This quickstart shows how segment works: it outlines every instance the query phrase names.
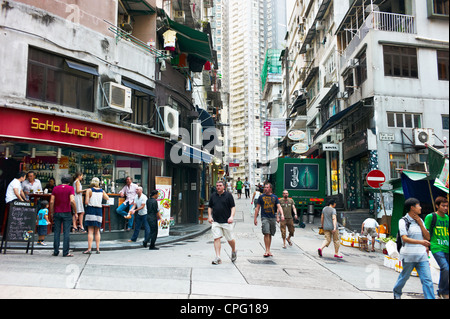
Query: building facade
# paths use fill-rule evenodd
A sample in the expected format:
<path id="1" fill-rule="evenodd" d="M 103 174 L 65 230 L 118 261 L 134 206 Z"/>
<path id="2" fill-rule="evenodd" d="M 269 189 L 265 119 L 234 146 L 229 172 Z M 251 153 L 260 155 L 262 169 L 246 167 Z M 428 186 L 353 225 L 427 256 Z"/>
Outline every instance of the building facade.
<path id="1" fill-rule="evenodd" d="M 80 1 L 73 5 L 71 1 L 41 1 L 25 0 L 2 3 L 0 26 L 2 31 L 0 64 L 5 72 L 0 81 L 0 116 L 2 123 L 0 129 L 1 174 L 0 179 L 0 212 L 4 212 L 4 195 L 8 184 L 20 170 L 34 170 L 44 186 L 53 176 L 59 185 L 61 175 L 84 172 L 84 187 L 88 186 L 92 177 L 99 177 L 108 193 L 117 193 L 124 185 L 126 176 L 130 176 L 148 192 L 155 188 L 155 176 L 169 176 L 173 178 L 172 212 L 175 223 L 197 222 L 203 166 L 212 162 L 212 156 L 202 150 L 203 144 L 193 147 L 190 140 L 183 144 L 182 128 L 191 136 L 192 123 L 201 117 L 192 100 L 192 75 L 203 71 L 206 62 L 214 64 L 212 45 L 190 5 L 185 8 L 171 7 L 166 1 L 118 1 L 114 0 Z M 162 34 L 169 30 L 176 32 L 176 44 L 171 48 Z M 174 21 L 184 9 L 186 13 L 184 24 Z M 173 145 L 183 145 L 173 158 Z"/>
<path id="2" fill-rule="evenodd" d="M 302 68 L 304 72 L 300 78 L 302 93 L 306 94 L 308 151 L 298 156 L 327 157 L 328 169 L 328 196 L 338 196 L 343 207 L 350 210 L 362 209 L 369 210 L 377 199 L 368 191 L 365 179 L 367 173 L 374 169 L 381 169 L 389 179 L 399 178 L 397 169 L 402 168 L 424 171 L 427 158 L 426 143 L 443 149 L 449 134 L 448 127 L 448 59 L 449 49 L 448 28 L 448 1 L 363 1 L 299 1 L 299 8 L 305 9 L 300 17 L 305 23 L 305 38 L 302 42 L 300 52 L 306 58 Z"/>

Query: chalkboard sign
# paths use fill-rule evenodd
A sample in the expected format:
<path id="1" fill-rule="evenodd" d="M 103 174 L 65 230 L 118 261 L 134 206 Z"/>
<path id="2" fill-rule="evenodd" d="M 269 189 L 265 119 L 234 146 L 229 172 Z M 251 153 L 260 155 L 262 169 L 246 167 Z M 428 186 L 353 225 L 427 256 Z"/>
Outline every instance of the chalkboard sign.
<path id="1" fill-rule="evenodd" d="M 34 203 L 17 201 L 10 204 L 10 208 L 8 214 L 6 228 L 2 241 L 2 250 L 5 241 L 5 251 L 6 253 L 7 242 L 18 242 L 27 243 L 27 254 L 30 244 L 34 247 L 34 236 L 36 227 L 37 213 Z M 33 251 L 32 249 L 31 253 L 32 255 Z"/>

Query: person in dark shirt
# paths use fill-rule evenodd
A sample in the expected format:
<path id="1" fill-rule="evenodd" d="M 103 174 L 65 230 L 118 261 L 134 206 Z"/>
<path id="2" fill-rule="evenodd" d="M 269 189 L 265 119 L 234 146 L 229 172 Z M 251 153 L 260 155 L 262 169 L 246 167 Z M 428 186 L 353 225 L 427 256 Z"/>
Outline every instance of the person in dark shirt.
<path id="1" fill-rule="evenodd" d="M 233 231 L 234 227 L 234 219 L 236 207 L 232 194 L 225 191 L 225 185 L 223 181 L 218 181 L 216 184 L 216 191 L 210 198 L 208 210 L 208 220 L 212 225 L 212 231 L 214 238 L 214 245 L 216 256 L 212 263 L 215 265 L 223 263 L 220 258 L 221 244 L 221 238 L 225 237 L 232 249 L 232 255 L 231 259 L 233 263 L 237 258 L 234 235 Z"/>
<path id="2" fill-rule="evenodd" d="M 264 188 L 264 194 L 259 197 L 255 210 L 254 221 L 255 227 L 258 224 L 257 219 L 260 209 L 261 211 L 262 234 L 264 235 L 265 251 L 264 257 L 268 257 L 273 256 L 270 250 L 271 243 L 272 239 L 276 232 L 276 223 L 280 223 L 280 215 L 283 222 L 284 220 L 284 216 L 283 211 L 277 196 L 273 194 L 273 186 L 269 183 L 265 183 Z"/>
<path id="3" fill-rule="evenodd" d="M 159 192 L 155 190 L 151 192 L 146 204 L 147 208 L 147 218 L 150 228 L 150 233 L 148 237 L 144 239 L 143 247 L 147 247 L 148 242 L 150 241 L 150 245 L 149 250 L 160 250 L 155 245 L 158 233 L 158 222 L 161 218 L 161 214 L 159 212 L 157 200 Z"/>

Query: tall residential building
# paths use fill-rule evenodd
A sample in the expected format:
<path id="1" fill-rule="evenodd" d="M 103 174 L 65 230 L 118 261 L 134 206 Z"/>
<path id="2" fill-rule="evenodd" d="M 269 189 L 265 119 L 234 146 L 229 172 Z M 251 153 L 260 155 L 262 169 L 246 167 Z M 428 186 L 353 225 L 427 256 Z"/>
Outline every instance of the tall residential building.
<path id="1" fill-rule="evenodd" d="M 229 0 L 229 52 L 230 96 L 230 126 L 232 152 L 229 152 L 230 174 L 234 179 L 248 177 L 252 184 L 262 182 L 261 170 L 257 168 L 262 155 L 261 145 L 262 139 L 261 121 L 263 105 L 261 101 L 261 72 L 264 62 L 266 48 L 270 45 L 279 46 L 280 39 L 284 39 L 285 30 L 280 33 L 279 25 L 285 28 L 286 23 L 285 14 L 285 1 L 261 0 L 244 1 L 240 0 Z"/>

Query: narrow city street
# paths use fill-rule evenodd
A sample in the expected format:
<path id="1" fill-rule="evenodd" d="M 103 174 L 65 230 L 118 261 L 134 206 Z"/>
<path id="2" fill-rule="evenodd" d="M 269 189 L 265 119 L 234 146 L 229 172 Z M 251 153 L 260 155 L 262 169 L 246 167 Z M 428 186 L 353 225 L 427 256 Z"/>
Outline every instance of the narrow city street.
<path id="1" fill-rule="evenodd" d="M 236 199 L 237 207 L 235 232 L 237 241 L 238 259 L 234 264 L 230 261 L 231 249 L 223 240 L 222 265 L 211 265 L 214 255 L 212 235 L 209 231 L 202 236 L 189 240 L 161 246 L 159 252 L 142 249 L 104 251 L 100 254 L 84 255 L 79 252 L 74 252 L 75 258 L 51 257 L 51 250 L 35 250 L 34 255 L 28 255 L 21 251 L 9 250 L 6 255 L 0 255 L 0 298 L 119 298 L 184 299 L 223 298 L 268 299 L 392 299 L 391 290 L 399 273 L 383 266 L 383 256 L 381 252 L 367 253 L 355 248 L 341 247 L 344 258 L 340 260 L 334 259 L 331 248 L 325 249 L 323 259 L 316 254 L 323 237 L 317 234 L 318 218 L 304 229 L 296 228 L 293 246 L 283 249 L 280 231 L 275 235 L 272 245 L 273 258 L 264 258 L 263 237 L 260 231 L 260 225 L 254 226 L 250 208 L 250 200 Z M 405 288 L 404 298 L 422 298 L 422 291 L 419 278 L 411 278 Z"/>

